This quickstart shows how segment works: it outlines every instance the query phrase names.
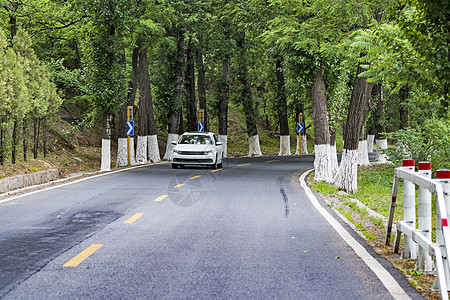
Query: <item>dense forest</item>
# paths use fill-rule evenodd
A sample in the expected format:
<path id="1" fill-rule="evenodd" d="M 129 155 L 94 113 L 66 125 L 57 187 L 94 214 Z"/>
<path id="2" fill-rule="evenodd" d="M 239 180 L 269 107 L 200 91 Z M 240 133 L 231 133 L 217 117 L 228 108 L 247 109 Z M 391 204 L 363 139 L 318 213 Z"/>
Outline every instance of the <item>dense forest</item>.
<path id="1" fill-rule="evenodd" d="M 358 148 L 372 146 L 375 140 L 378 148 L 387 148 L 387 139 L 396 146 L 384 151 L 393 162 L 407 156 L 420 160 L 431 160 L 436 168 L 450 166 L 450 3 L 444 0 L 354 1 L 304 0 L 198 0 L 21 0 L 1 0 L 0 8 L 0 163 L 8 156 L 15 163 L 18 146 L 25 157 L 31 151 L 36 158 L 40 143 L 45 151 L 47 119 L 57 117 L 62 109 L 75 110 L 83 119 L 84 125 L 102 122 L 102 171 L 111 168 L 111 140 L 118 140 L 117 162 L 119 166 L 127 165 L 126 132 L 127 106 L 133 106 L 136 129 L 135 161 L 139 163 L 171 158 L 171 142 L 186 130 L 197 130 L 198 110 L 204 110 L 206 131 L 213 120 L 217 122 L 219 139 L 227 147 L 229 106 L 241 107 L 245 116 L 250 156 L 261 155 L 258 131 L 264 128 L 280 134 L 280 155 L 291 155 L 289 132 L 301 116 L 310 118 L 312 125 L 307 134 L 314 140 L 315 179 L 332 182 L 349 192 L 355 192 L 357 165 L 365 163 L 358 158 Z M 336 158 L 336 139 L 340 129 L 343 133 L 343 157 L 339 167 Z M 157 133 L 165 133 L 167 144 L 165 154 L 159 152 Z"/>

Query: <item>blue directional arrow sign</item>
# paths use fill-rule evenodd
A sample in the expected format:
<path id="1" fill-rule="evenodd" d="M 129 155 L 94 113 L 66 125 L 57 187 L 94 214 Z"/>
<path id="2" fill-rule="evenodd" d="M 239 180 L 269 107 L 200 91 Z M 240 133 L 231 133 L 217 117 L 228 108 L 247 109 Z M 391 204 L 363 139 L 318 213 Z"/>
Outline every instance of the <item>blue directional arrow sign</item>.
<path id="1" fill-rule="evenodd" d="M 204 121 L 198 121 L 198 131 L 200 132 L 204 132 Z"/>
<path id="2" fill-rule="evenodd" d="M 134 136 L 134 121 L 127 121 L 127 136 Z"/>
<path id="3" fill-rule="evenodd" d="M 297 125 L 297 133 L 304 133 L 304 123 L 302 122 L 298 122 Z"/>

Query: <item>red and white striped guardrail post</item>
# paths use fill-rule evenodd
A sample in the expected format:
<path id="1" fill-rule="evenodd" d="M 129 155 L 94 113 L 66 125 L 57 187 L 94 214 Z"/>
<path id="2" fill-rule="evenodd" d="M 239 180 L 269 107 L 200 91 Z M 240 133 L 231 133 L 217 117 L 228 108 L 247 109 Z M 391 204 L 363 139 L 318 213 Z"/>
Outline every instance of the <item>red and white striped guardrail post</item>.
<path id="1" fill-rule="evenodd" d="M 412 227 L 415 228 L 416 219 L 415 200 L 415 184 L 407 180 L 403 180 L 403 203 L 404 221 L 411 224 Z M 417 248 L 416 244 L 412 239 L 412 237 L 405 236 L 404 241 L 404 249 L 402 255 L 403 258 L 417 258 Z M 403 170 L 413 173 L 415 172 L 415 161 L 412 159 L 407 159 L 403 160 Z"/>
<path id="2" fill-rule="evenodd" d="M 449 194 L 450 192 L 449 187 L 450 175 L 450 171 L 446 169 L 436 170 L 436 180 L 438 180 L 441 184 L 443 186 L 444 196 L 447 212 L 447 216 L 441 216 L 437 213 L 436 220 L 436 243 L 441 245 L 444 243 L 442 233 L 442 219 L 446 218 L 448 218 L 443 221 L 446 223 L 448 219 L 449 212 L 447 211 L 449 210 L 448 205 L 450 205 L 450 198 Z"/>
<path id="3" fill-rule="evenodd" d="M 418 214 L 418 229 L 422 231 L 423 235 L 431 241 L 432 239 L 431 235 L 432 229 L 432 205 L 431 194 L 429 190 L 423 187 L 419 187 Z M 423 271 L 428 272 L 432 271 L 433 267 L 431 256 L 428 253 L 428 249 L 425 249 L 419 246 L 418 255 L 418 261 L 417 268 L 419 271 Z M 431 162 L 419 162 L 418 169 L 418 174 L 419 174 L 427 178 L 431 178 Z"/>
<path id="4" fill-rule="evenodd" d="M 450 214 L 450 170 L 446 169 L 441 169 L 436 171 L 436 180 L 441 183 L 444 196 L 445 204 L 447 212 L 447 215 L 443 215 L 437 214 L 436 219 L 436 244 L 441 245 L 445 244 L 444 243 L 443 230 L 443 226 L 448 227 L 448 221 Z M 444 262 L 445 276 L 447 282 L 447 286 L 449 286 L 450 280 L 450 273 L 448 261 L 445 264 Z"/>

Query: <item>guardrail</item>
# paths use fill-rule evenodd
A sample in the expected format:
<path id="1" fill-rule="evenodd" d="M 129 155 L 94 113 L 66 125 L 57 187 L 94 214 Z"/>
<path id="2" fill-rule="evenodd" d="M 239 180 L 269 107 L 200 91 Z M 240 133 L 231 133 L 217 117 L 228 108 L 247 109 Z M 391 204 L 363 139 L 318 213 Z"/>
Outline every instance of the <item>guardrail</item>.
<path id="1" fill-rule="evenodd" d="M 404 237 L 404 249 L 402 253 L 403 258 L 419 259 L 416 268 L 420 271 L 429 272 L 433 270 L 432 260 L 434 260 L 434 268 L 437 272 L 437 278 L 433 286 L 439 288 L 442 299 L 448 299 L 448 290 L 450 286 L 450 245 L 450 230 L 447 222 L 450 217 L 450 170 L 437 170 L 435 179 L 431 179 L 431 164 L 427 162 L 419 162 L 419 172 L 415 172 L 414 160 L 403 160 L 403 167 L 395 168 L 390 209 L 386 237 L 386 245 L 390 244 L 399 180 L 403 179 L 403 210 L 404 214 L 403 221 L 397 221 L 396 234 L 394 245 L 394 252 L 398 254 L 402 233 Z M 432 241 L 432 211 L 431 194 L 436 194 L 436 242 Z M 416 218 L 416 186 L 419 186 L 418 201 L 418 218 Z"/>

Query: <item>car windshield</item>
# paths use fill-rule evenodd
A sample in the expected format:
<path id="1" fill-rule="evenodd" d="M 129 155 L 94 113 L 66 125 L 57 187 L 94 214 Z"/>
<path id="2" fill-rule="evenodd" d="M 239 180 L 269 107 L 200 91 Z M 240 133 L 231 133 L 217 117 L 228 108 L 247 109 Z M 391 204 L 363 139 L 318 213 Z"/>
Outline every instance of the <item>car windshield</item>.
<path id="1" fill-rule="evenodd" d="M 213 144 L 213 142 L 209 136 L 205 135 L 184 135 L 180 138 L 179 143 L 180 144 Z"/>

